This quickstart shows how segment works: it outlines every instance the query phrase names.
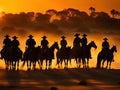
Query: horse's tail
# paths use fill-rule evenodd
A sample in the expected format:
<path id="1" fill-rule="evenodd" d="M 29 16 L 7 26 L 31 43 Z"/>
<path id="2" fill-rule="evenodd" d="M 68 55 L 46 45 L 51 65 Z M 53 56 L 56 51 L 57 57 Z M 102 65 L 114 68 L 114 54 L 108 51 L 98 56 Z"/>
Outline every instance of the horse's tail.
<path id="1" fill-rule="evenodd" d="M 100 69 L 102 57 L 101 58 L 100 52 L 97 57 L 97 63 L 96 68 L 99 69 Z"/>

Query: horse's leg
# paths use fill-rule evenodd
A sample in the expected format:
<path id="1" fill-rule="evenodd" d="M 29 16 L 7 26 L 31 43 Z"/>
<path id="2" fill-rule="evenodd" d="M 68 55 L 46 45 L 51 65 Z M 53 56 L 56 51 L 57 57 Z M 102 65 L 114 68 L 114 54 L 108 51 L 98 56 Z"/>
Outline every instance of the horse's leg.
<path id="1" fill-rule="evenodd" d="M 25 61 L 23 61 L 22 67 L 24 67 L 25 63 Z"/>
<path id="2" fill-rule="evenodd" d="M 66 59 L 62 60 L 64 61 L 64 69 L 68 68 L 67 67 L 67 64 Z"/>
<path id="3" fill-rule="evenodd" d="M 16 61 L 12 61 L 12 70 L 15 71 L 16 67 Z"/>
<path id="4" fill-rule="evenodd" d="M 26 61 L 27 63 L 27 71 L 29 69 L 28 60 Z M 25 61 L 24 60 L 24 62 L 25 62 Z"/>
<path id="5" fill-rule="evenodd" d="M 56 66 L 58 65 L 58 68 L 60 68 L 59 63 L 60 63 L 60 59 L 58 58 L 57 57 Z"/>
<path id="6" fill-rule="evenodd" d="M 76 66 L 77 69 L 78 67 L 78 62 L 77 58 L 75 58 Z"/>
<path id="7" fill-rule="evenodd" d="M 76 64 L 77 69 L 78 67 L 78 60 L 79 59 L 75 58 Z"/>
<path id="8" fill-rule="evenodd" d="M 65 60 L 67 61 L 67 63 L 66 66 L 67 64 L 66 68 L 68 68 L 68 63 L 69 59 Z"/>
<path id="9" fill-rule="evenodd" d="M 41 64 L 39 59 L 38 62 L 39 68 L 41 68 Z"/>
<path id="10" fill-rule="evenodd" d="M 60 59 L 58 57 L 57 59 L 56 66 L 57 64 L 59 69 L 60 67 Z"/>
<path id="11" fill-rule="evenodd" d="M 17 62 L 17 70 L 19 70 L 19 59 Z"/>
<path id="12" fill-rule="evenodd" d="M 31 66 L 29 60 L 27 60 L 27 69 L 28 71 L 32 68 L 30 68 Z"/>
<path id="13" fill-rule="evenodd" d="M 32 61 L 30 59 L 30 71 L 32 67 Z"/>
<path id="14" fill-rule="evenodd" d="M 36 70 L 36 61 L 34 61 L 33 64 L 33 70 Z"/>
<path id="15" fill-rule="evenodd" d="M 47 70 L 47 66 L 48 60 L 46 60 L 46 68 Z"/>
<path id="16" fill-rule="evenodd" d="M 102 68 L 104 68 L 104 66 L 105 60 L 103 60 L 102 64 Z"/>
<path id="17" fill-rule="evenodd" d="M 51 69 L 52 62 L 52 58 L 50 61 L 49 59 L 49 69 Z"/>
<path id="18" fill-rule="evenodd" d="M 109 61 L 107 60 L 106 70 L 108 67 Z"/>
<path id="19" fill-rule="evenodd" d="M 85 58 L 82 58 L 83 69 L 84 68 L 86 68 L 85 62 Z"/>
<path id="20" fill-rule="evenodd" d="M 14 62 L 10 61 L 10 70 L 14 69 L 13 68 L 13 63 Z"/>
<path id="21" fill-rule="evenodd" d="M 16 61 L 14 61 L 14 72 L 16 69 Z"/>
<path id="22" fill-rule="evenodd" d="M 41 62 L 41 68 L 39 69 L 42 69 L 43 65 L 43 60 L 41 60 L 40 64 Z"/>
<path id="23" fill-rule="evenodd" d="M 9 68 L 8 61 L 7 60 L 3 60 L 5 61 L 6 70 L 10 69 Z"/>
<path id="24" fill-rule="evenodd" d="M 89 58 L 87 58 L 87 68 L 89 68 Z"/>
<path id="25" fill-rule="evenodd" d="M 63 60 L 61 58 L 60 60 L 60 66 L 62 69 L 62 64 Z"/>
<path id="26" fill-rule="evenodd" d="M 79 63 L 78 61 L 79 67 L 80 69 L 81 65 L 81 58 L 79 58 Z"/>
<path id="27" fill-rule="evenodd" d="M 101 62 L 102 60 L 101 59 L 97 59 L 97 63 L 96 68 L 99 69 L 101 68 Z"/>
<path id="28" fill-rule="evenodd" d="M 111 62 L 113 61 L 110 61 L 109 64 L 109 69 L 111 69 Z"/>

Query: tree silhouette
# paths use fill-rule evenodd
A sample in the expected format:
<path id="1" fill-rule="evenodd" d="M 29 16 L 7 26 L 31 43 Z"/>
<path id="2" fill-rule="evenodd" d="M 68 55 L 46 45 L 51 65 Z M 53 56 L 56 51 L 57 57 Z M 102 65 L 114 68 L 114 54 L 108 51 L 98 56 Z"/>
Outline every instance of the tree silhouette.
<path id="1" fill-rule="evenodd" d="M 118 11 L 114 9 L 113 8 L 110 12 L 113 18 L 115 18 L 115 16 L 119 16 L 120 15 L 119 11 Z"/>
<path id="2" fill-rule="evenodd" d="M 104 29 L 108 29 L 108 28 L 112 30 L 113 29 L 120 29 L 120 19 L 118 18 L 113 18 L 115 17 L 119 15 L 120 15 L 120 12 L 114 9 L 111 10 L 111 13 L 112 17 L 110 17 L 110 15 L 105 12 L 96 12 L 94 7 L 90 7 L 89 9 L 91 12 L 89 16 L 85 11 L 81 11 L 77 9 L 71 8 L 64 9 L 59 11 L 52 9 L 47 10 L 45 14 L 44 14 L 40 12 L 22 12 L 17 14 L 9 13 L 4 13 L 1 20 L 0 19 L 1 32 L 18 32 L 18 33 L 23 30 L 25 31 L 23 32 L 31 32 L 26 30 L 37 31 L 35 32 L 42 31 L 53 32 L 58 34 L 59 32 L 63 32 L 67 30 L 77 30 L 82 32 L 86 31 L 86 32 L 90 31 L 91 28 L 96 29 L 100 29 L 100 28 Z"/>
<path id="3" fill-rule="evenodd" d="M 91 12 L 91 13 L 95 12 L 95 8 L 94 7 L 90 7 L 89 9 Z"/>

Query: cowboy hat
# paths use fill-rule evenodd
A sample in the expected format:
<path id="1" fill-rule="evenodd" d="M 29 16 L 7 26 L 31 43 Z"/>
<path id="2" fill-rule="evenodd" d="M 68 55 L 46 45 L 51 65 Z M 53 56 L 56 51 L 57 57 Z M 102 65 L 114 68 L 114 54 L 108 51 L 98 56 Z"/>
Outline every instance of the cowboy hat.
<path id="1" fill-rule="evenodd" d="M 15 39 L 19 37 L 14 36 L 11 38 Z"/>
<path id="2" fill-rule="evenodd" d="M 84 36 L 88 36 L 85 34 L 81 35 Z"/>
<path id="3" fill-rule="evenodd" d="M 61 36 L 61 38 L 67 38 L 65 36 Z"/>
<path id="4" fill-rule="evenodd" d="M 41 37 L 44 38 L 48 38 L 45 36 Z"/>
<path id="5" fill-rule="evenodd" d="M 109 40 L 106 38 L 102 39 L 105 40 Z"/>
<path id="6" fill-rule="evenodd" d="M 73 36 L 78 36 L 81 35 L 77 33 Z"/>
<path id="7" fill-rule="evenodd" d="M 31 34 L 27 37 L 33 37 Z"/>
<path id="8" fill-rule="evenodd" d="M 5 35 L 7 36 L 3 36 L 6 37 L 11 37 L 9 35 Z"/>

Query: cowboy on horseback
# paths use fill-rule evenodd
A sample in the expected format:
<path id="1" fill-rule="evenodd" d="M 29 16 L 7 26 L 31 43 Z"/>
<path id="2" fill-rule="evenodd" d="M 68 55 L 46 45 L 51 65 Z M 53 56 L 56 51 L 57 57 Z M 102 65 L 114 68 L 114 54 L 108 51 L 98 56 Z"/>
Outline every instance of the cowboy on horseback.
<path id="1" fill-rule="evenodd" d="M 30 38 L 26 41 L 26 46 L 28 46 L 27 49 L 29 50 L 34 48 L 36 44 L 35 40 L 34 40 L 32 35 L 27 36 Z"/>
<path id="2" fill-rule="evenodd" d="M 67 41 L 65 39 L 66 37 L 65 36 L 61 36 L 62 40 L 60 41 L 61 49 L 60 47 L 60 52 L 58 53 L 60 53 L 62 58 L 63 58 L 67 55 L 64 55 L 67 53 L 67 49 L 66 44 L 67 46 Z"/>
<path id="3" fill-rule="evenodd" d="M 83 50 L 85 50 L 85 53 L 87 49 L 87 44 L 88 40 L 87 39 L 87 35 L 85 34 L 81 35 L 83 36 L 81 40 L 81 42 Z M 91 52 L 88 52 L 86 53 L 89 53 L 90 57 L 91 60 L 92 56 L 91 58 Z"/>
<path id="4" fill-rule="evenodd" d="M 18 41 L 16 36 L 12 37 L 13 39 L 11 42 L 11 47 L 17 49 L 18 49 L 19 44 L 20 45 L 19 41 Z"/>
<path id="5" fill-rule="evenodd" d="M 29 37 L 26 42 L 26 47 L 27 45 L 24 55 L 25 55 L 24 59 L 29 59 L 31 54 L 33 53 L 31 53 L 33 49 L 34 49 L 36 44 L 35 40 L 34 40 L 32 35 L 27 36 Z"/>
<path id="6" fill-rule="evenodd" d="M 3 37 L 5 37 L 4 41 L 3 39 L 3 43 L 4 45 L 2 50 L 1 51 L 1 58 L 2 60 L 4 56 L 3 55 L 4 51 L 5 53 L 7 49 L 8 51 L 8 47 L 9 49 L 11 45 L 11 39 L 9 37 L 11 36 L 7 35 Z"/>
<path id="7" fill-rule="evenodd" d="M 102 44 L 102 53 L 105 54 L 109 53 L 109 48 L 110 46 L 108 41 L 107 40 L 109 39 L 105 38 L 103 39 L 104 41 Z"/>
<path id="8" fill-rule="evenodd" d="M 67 37 L 63 36 L 61 37 L 62 39 L 60 42 L 61 48 L 66 48 L 67 42 L 65 39 Z"/>
<path id="9" fill-rule="evenodd" d="M 81 40 L 79 36 L 80 34 L 77 33 L 74 35 L 75 37 L 73 42 L 73 46 L 80 46 Z"/>
<path id="10" fill-rule="evenodd" d="M 4 47 L 9 47 L 11 44 L 11 39 L 9 37 L 11 36 L 7 35 L 6 34 L 4 41 L 3 40 Z"/>
<path id="11" fill-rule="evenodd" d="M 42 38 L 44 39 L 41 41 L 41 45 L 44 52 L 45 53 L 46 53 L 49 47 L 48 46 L 49 43 L 48 40 L 45 39 L 48 37 L 44 36 Z"/>
<path id="12" fill-rule="evenodd" d="M 11 49 L 16 50 L 14 49 L 18 50 L 19 53 L 21 51 L 19 47 L 20 44 L 19 41 L 18 41 L 16 36 L 11 37 L 14 39 L 11 41 Z"/>
<path id="13" fill-rule="evenodd" d="M 86 36 L 88 35 L 84 34 L 81 36 L 83 36 L 81 40 L 82 47 L 86 46 L 87 44 L 87 40 Z"/>

